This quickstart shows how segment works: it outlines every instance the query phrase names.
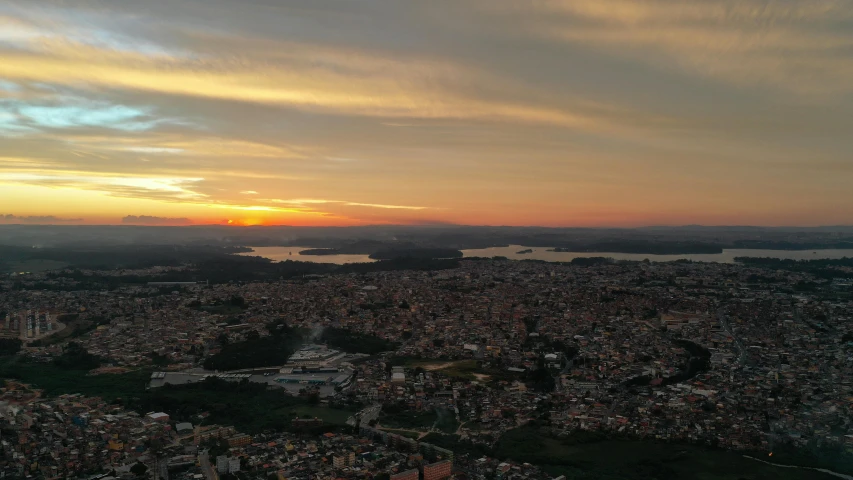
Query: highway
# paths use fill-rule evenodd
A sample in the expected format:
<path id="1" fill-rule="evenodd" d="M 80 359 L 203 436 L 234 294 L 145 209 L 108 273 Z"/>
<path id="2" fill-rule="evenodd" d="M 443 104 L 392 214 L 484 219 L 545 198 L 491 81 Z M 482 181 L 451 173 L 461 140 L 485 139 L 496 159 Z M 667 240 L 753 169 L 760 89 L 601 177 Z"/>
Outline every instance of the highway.
<path id="1" fill-rule="evenodd" d="M 731 335 L 738 350 L 739 357 L 738 361 L 741 367 L 746 366 L 746 361 L 747 351 L 742 341 L 735 334 L 729 323 L 727 315 L 725 313 L 723 308 L 717 309 L 717 317 L 720 323 L 729 335 Z"/>

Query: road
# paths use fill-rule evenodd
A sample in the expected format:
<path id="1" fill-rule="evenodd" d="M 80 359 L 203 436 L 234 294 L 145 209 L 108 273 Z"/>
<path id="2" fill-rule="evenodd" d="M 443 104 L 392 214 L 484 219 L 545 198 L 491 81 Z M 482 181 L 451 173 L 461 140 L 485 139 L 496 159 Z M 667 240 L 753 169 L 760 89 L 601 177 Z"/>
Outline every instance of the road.
<path id="1" fill-rule="evenodd" d="M 356 415 L 349 417 L 346 423 L 351 426 L 355 426 L 357 422 L 356 421 L 359 417 L 361 420 L 361 425 L 368 425 L 373 420 L 378 418 L 381 411 L 381 405 L 377 404 L 374 404 L 357 413 Z"/>
<path id="2" fill-rule="evenodd" d="M 207 480 L 218 480 L 218 476 L 211 465 L 207 454 L 199 454 L 199 462 L 202 470 Z"/>
<path id="3" fill-rule="evenodd" d="M 723 308 L 717 309 L 717 317 L 720 323 L 729 335 L 731 335 L 738 350 L 739 358 L 738 362 L 742 367 L 746 365 L 746 361 L 747 351 L 742 341 L 735 334 L 729 323 L 727 315 L 725 313 Z"/>

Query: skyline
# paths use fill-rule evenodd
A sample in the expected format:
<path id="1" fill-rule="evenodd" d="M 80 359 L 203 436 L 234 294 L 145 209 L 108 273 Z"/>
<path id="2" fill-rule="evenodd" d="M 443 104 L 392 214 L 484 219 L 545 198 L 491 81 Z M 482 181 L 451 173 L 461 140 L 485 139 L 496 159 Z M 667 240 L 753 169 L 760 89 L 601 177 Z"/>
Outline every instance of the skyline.
<path id="1" fill-rule="evenodd" d="M 853 117 L 853 4 L 841 1 L 560 0 L 304 1 L 157 0 L 121 3 L 100 1 L 11 0 L 0 7 L 0 223 L 191 225 L 308 225 L 435 224 L 624 227 L 703 224 L 712 225 L 807 226 L 853 224 L 853 142 L 845 120 Z"/>

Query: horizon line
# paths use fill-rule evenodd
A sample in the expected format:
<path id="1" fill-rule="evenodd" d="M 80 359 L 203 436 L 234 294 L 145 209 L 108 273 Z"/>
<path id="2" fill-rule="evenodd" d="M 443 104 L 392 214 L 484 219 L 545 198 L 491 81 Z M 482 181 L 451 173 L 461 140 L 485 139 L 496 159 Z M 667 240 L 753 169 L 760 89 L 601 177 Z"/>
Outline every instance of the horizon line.
<path id="1" fill-rule="evenodd" d="M 440 223 L 428 224 L 376 224 L 354 225 L 290 225 L 286 224 L 266 225 L 232 225 L 216 223 L 175 225 L 137 224 L 107 224 L 51 223 L 0 223 L 0 227 L 12 226 L 23 227 L 122 227 L 175 228 L 217 227 L 232 229 L 287 228 L 343 229 L 352 228 L 380 228 L 401 227 L 408 228 L 431 227 L 466 228 L 529 228 L 552 229 L 588 229 L 633 230 L 663 228 L 745 228 L 768 229 L 804 229 L 837 228 L 853 228 L 853 224 L 819 225 L 812 226 L 788 225 L 721 224 L 717 225 L 690 224 L 672 225 L 614 226 L 555 226 L 533 225 L 488 225 Z"/>

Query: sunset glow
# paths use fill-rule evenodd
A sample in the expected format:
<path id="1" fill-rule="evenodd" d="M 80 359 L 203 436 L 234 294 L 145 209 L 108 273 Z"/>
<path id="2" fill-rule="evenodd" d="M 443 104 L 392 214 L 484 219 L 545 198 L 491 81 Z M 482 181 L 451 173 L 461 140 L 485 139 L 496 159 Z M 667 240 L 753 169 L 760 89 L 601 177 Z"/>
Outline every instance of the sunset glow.
<path id="1" fill-rule="evenodd" d="M 853 112 L 853 31 L 845 27 L 853 18 L 853 3 L 826 0 L 787 3 L 761 0 L 559 0 L 536 2 L 463 0 L 338 2 L 189 0 L 147 0 L 143 2 L 12 0 L 0 4 L 0 223 L 183 225 L 220 224 L 239 226 L 276 225 L 457 224 L 576 226 L 629 226 L 671 224 L 827 225 L 853 223 L 853 136 L 848 131 Z"/>

